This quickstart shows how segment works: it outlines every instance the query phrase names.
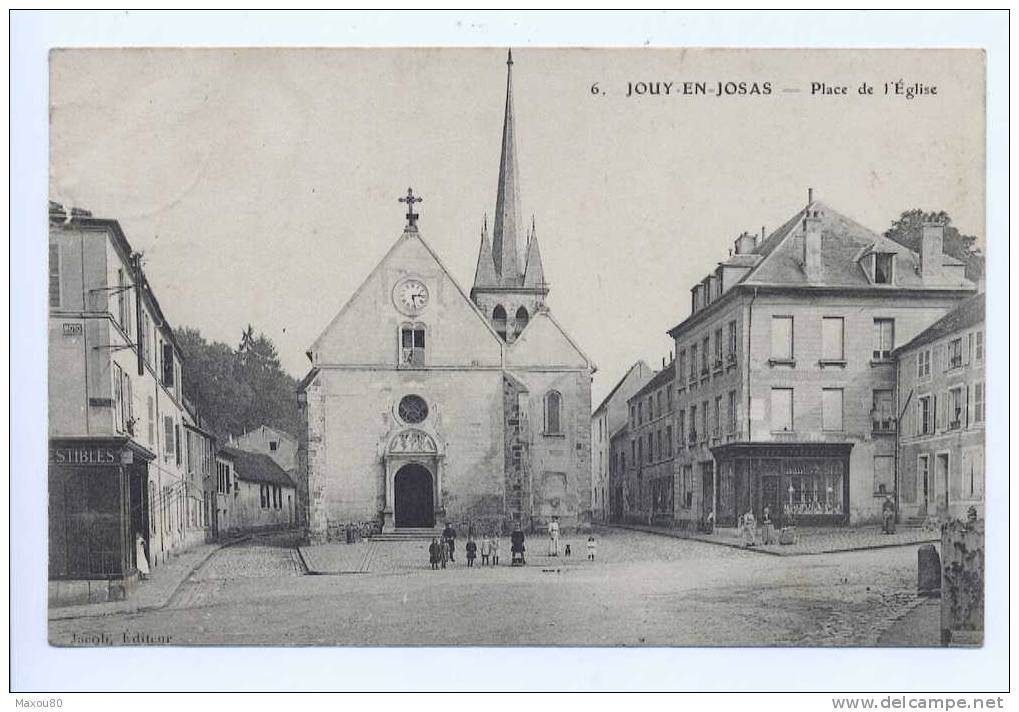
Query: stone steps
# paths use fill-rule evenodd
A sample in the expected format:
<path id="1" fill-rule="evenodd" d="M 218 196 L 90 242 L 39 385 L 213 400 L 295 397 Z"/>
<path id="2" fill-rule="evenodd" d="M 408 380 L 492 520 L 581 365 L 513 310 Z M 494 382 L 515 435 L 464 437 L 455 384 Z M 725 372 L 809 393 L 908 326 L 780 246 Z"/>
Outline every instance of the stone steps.
<path id="1" fill-rule="evenodd" d="M 370 540 L 383 542 L 388 541 L 429 541 L 433 538 L 437 538 L 441 536 L 441 529 L 419 528 L 398 528 L 393 531 L 372 535 Z"/>

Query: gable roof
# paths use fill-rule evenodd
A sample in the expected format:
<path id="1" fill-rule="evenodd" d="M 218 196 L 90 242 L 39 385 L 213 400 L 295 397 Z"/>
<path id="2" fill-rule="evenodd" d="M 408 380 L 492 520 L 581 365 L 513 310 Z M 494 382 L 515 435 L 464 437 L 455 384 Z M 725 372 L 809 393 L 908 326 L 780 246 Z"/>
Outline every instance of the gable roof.
<path id="1" fill-rule="evenodd" d="M 423 238 L 416 228 L 405 228 L 402 234 L 392 245 L 333 318 L 329 322 L 309 348 L 306 354 L 311 361 L 313 351 L 318 350 L 325 337 L 339 321 L 344 314 L 356 301 L 361 293 L 388 261 L 394 252 L 407 240 L 417 240 L 439 267 L 443 275 L 448 278 L 470 308 L 495 340 L 499 343 L 503 343 L 501 338 L 475 304 L 468 296 L 437 255 Z"/>
<path id="2" fill-rule="evenodd" d="M 279 465 L 268 455 L 260 453 L 251 453 L 232 446 L 224 446 L 220 448 L 220 452 L 234 461 L 234 469 L 237 478 L 241 480 L 275 485 L 290 488 L 296 488 L 295 483 Z"/>
<path id="3" fill-rule="evenodd" d="M 674 379 L 675 373 L 675 361 L 669 363 L 666 367 L 657 372 L 653 378 L 633 395 L 628 401 L 633 400 L 656 390 L 660 387 Z"/>
<path id="4" fill-rule="evenodd" d="M 985 318 L 985 295 L 981 293 L 961 301 L 955 308 L 905 344 L 893 350 L 893 355 L 898 355 L 906 351 L 934 342 L 950 335 L 984 322 Z"/>
<path id="5" fill-rule="evenodd" d="M 503 345 L 504 367 L 521 369 L 538 366 L 543 367 L 566 368 L 570 370 L 581 368 L 594 373 L 598 368 L 546 308 L 539 308 L 533 315 L 524 328 L 512 343 Z"/>
<path id="6" fill-rule="evenodd" d="M 635 361 L 626 372 L 619 380 L 592 413 L 592 415 L 596 414 L 607 407 L 608 403 L 629 377 L 632 372 L 637 368 L 642 365 L 650 371 L 650 367 L 642 360 Z"/>
<path id="7" fill-rule="evenodd" d="M 297 438 L 287 432 L 274 427 L 263 424 L 250 430 L 244 432 L 236 438 L 240 439 L 255 433 L 270 431 L 275 434 L 294 443 L 297 443 Z"/>

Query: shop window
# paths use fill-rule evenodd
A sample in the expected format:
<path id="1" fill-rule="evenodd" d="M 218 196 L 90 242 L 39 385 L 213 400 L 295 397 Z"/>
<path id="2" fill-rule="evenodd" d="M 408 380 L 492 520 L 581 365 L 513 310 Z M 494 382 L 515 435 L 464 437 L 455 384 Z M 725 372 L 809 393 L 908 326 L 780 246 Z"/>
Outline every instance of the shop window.
<path id="1" fill-rule="evenodd" d="M 844 512 L 843 503 L 843 476 L 840 472 L 829 474 L 803 475 L 791 475 L 784 478 L 788 483 L 783 494 L 783 514 L 787 517 L 836 515 Z"/>

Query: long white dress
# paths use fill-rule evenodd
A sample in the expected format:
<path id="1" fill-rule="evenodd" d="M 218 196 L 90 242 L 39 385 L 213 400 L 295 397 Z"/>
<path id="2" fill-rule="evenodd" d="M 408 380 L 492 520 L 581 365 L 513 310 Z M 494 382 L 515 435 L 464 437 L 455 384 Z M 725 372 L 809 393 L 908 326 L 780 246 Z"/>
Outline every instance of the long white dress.
<path id="1" fill-rule="evenodd" d="M 145 545 L 144 538 L 140 535 L 136 537 L 136 557 L 137 567 L 141 575 L 146 577 L 151 573 L 145 552 Z"/>

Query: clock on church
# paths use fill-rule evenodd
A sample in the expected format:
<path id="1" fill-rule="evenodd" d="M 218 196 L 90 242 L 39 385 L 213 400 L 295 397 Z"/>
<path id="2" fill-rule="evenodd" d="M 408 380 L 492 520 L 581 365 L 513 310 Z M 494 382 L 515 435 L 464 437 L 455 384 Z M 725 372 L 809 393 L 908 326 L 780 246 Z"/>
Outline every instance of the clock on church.
<path id="1" fill-rule="evenodd" d="M 407 315 L 415 316 L 421 313 L 427 305 L 429 300 L 428 290 L 424 282 L 416 278 L 407 278 L 397 283 L 393 291 L 394 302 L 398 310 Z"/>

